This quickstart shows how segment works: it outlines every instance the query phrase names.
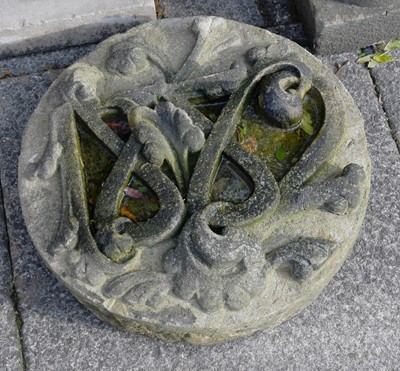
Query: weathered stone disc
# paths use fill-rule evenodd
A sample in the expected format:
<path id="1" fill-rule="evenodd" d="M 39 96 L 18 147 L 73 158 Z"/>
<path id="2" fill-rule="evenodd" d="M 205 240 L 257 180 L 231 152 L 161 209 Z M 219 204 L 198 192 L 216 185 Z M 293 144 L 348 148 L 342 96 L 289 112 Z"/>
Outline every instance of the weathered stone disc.
<path id="1" fill-rule="evenodd" d="M 316 58 L 294 43 L 259 28 L 215 17 L 198 17 L 149 23 L 103 41 L 97 49 L 62 73 L 43 98 L 29 122 L 24 135 L 19 167 L 20 196 L 27 227 L 37 249 L 53 273 L 76 297 L 99 317 L 120 328 L 162 338 L 204 343 L 226 340 L 276 326 L 300 312 L 316 298 L 343 263 L 357 237 L 365 214 L 370 184 L 370 167 L 361 115 L 343 85 Z"/>

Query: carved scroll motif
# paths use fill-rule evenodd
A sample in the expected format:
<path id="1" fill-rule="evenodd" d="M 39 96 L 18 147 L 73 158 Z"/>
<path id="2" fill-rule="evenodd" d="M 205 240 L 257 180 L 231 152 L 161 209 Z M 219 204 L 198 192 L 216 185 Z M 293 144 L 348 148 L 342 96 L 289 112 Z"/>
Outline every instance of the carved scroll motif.
<path id="1" fill-rule="evenodd" d="M 42 153 L 25 166 L 26 181 L 61 184 L 59 227 L 46 251 L 53 266 L 63 266 L 61 275 L 88 292 L 110 312 L 121 310 L 133 317 L 143 311 L 155 317 L 172 313 L 184 313 L 188 322 L 193 323 L 202 316 L 242 311 L 268 295 L 272 281 L 277 282 L 283 270 L 291 273 L 274 289 L 286 284 L 292 288 L 314 278 L 341 246 L 340 232 L 325 233 L 310 216 L 314 213 L 325 223 L 351 215 L 359 208 L 365 197 L 364 185 L 368 176 L 367 170 L 361 161 L 336 160 L 339 153 L 349 148 L 347 114 L 335 84 L 328 83 L 322 73 L 316 76 L 313 67 L 296 57 L 286 43 L 279 40 L 251 43 L 251 39 L 239 29 L 228 38 L 222 32 L 227 26 L 226 21 L 214 18 L 197 18 L 189 26 L 191 49 L 176 58 L 165 48 L 139 35 L 128 36 L 107 46 L 98 56 L 99 65 L 83 62 L 67 71 L 67 76 L 56 88 L 61 92 L 48 99 L 56 106 L 49 116 L 47 141 Z M 161 39 L 165 35 L 158 29 L 157 34 Z"/>

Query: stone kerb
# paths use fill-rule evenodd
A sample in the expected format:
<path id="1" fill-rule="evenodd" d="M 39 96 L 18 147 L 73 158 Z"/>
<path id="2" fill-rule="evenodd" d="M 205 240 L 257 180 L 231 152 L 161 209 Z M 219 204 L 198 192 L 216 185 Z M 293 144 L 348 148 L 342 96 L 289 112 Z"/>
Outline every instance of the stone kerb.
<path id="1" fill-rule="evenodd" d="M 62 0 L 49 1 L 45 0 L 17 0 L 3 2 L 0 14 L 0 57 L 12 56 L 34 52 L 99 41 L 117 32 L 121 32 L 141 23 L 156 19 L 154 0 L 117 0 L 113 1 L 97 0 L 91 0 L 87 1 L 75 0 L 66 1 Z"/>
<path id="2" fill-rule="evenodd" d="M 385 40 L 390 40 L 399 36 L 400 32 L 400 2 L 392 0 L 381 1 L 377 0 L 299 0 L 295 2 L 298 10 L 303 20 L 305 30 L 315 50 L 319 54 L 331 54 L 354 50 Z"/>

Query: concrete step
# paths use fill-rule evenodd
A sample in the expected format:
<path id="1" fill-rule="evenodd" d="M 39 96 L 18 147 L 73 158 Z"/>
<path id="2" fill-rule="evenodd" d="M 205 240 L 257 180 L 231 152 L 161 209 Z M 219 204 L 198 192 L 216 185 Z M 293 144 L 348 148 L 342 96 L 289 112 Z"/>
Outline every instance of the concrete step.
<path id="1" fill-rule="evenodd" d="M 112 1 L 100 0 L 90 0 L 86 1 L 76 0 L 16 0 L 7 2 L 2 2 L 0 16 L 0 57 L 24 54 L 34 52 L 99 41 L 117 32 L 122 32 L 136 25 L 156 18 L 155 5 L 153 0 L 116 0 Z"/>

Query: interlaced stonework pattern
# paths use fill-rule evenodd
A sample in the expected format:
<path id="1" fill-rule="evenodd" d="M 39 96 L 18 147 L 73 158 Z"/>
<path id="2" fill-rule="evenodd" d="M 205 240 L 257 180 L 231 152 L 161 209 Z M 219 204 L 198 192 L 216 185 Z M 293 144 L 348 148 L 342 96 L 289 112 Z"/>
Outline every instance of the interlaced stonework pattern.
<path id="1" fill-rule="evenodd" d="M 316 298 L 342 264 L 358 235 L 367 205 L 370 180 L 370 167 L 361 115 L 341 83 L 311 55 L 296 44 L 258 28 L 214 17 L 196 17 L 152 22 L 106 40 L 95 51 L 63 72 L 46 94 L 30 120 L 23 139 L 19 171 L 21 201 L 28 230 L 36 247 L 49 267 L 77 298 L 99 317 L 120 328 L 162 338 L 204 343 L 226 340 L 278 325 L 299 312 Z"/>

